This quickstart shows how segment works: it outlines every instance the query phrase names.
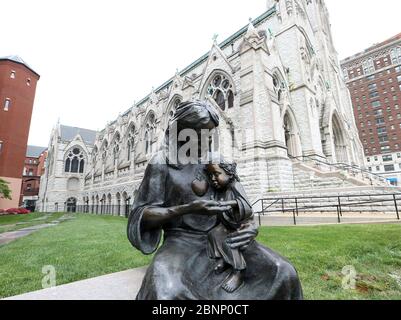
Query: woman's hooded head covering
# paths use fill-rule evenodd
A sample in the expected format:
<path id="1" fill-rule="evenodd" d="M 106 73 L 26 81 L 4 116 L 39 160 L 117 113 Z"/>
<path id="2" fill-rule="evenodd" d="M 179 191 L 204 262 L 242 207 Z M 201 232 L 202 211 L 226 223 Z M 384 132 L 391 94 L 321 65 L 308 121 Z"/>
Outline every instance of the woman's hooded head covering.
<path id="1" fill-rule="evenodd" d="M 179 131 L 186 129 L 195 129 L 193 130 L 207 129 L 211 130 L 219 126 L 219 117 L 218 112 L 211 104 L 206 101 L 195 100 L 180 103 L 166 131 L 163 149 L 165 153 L 167 161 L 170 165 L 174 165 L 169 159 L 175 147 L 170 149 L 170 145 L 173 141 L 176 145 L 178 143 L 174 137 L 178 137 Z M 170 137 L 170 136 L 174 130 L 178 132 Z"/>
<path id="2" fill-rule="evenodd" d="M 218 114 L 216 110 L 212 105 L 205 101 L 196 100 L 192 101 L 182 102 L 177 108 L 175 114 L 170 124 L 177 123 L 178 128 L 182 129 L 193 128 L 207 129 L 206 125 L 208 125 L 211 120 L 214 124 L 214 128 L 219 126 L 219 118 Z"/>

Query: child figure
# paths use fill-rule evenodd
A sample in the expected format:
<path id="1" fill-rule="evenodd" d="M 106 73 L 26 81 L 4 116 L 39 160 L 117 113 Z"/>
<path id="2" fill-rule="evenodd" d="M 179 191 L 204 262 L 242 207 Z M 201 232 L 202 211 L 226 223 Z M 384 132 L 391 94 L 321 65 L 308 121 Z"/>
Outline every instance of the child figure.
<path id="1" fill-rule="evenodd" d="M 207 173 L 215 190 L 215 196 L 213 200 L 219 201 L 222 206 L 229 206 L 231 209 L 218 216 L 219 224 L 208 233 L 208 252 L 210 258 L 217 260 L 215 269 L 216 273 L 221 273 L 231 267 L 232 269 L 230 275 L 223 281 L 222 288 L 229 293 L 232 293 L 241 287 L 244 281 L 244 272 L 246 268 L 246 263 L 242 253 L 239 248 L 234 249 L 230 247 L 228 235 L 234 232 L 242 229 L 245 225 L 253 220 L 253 214 L 252 207 L 249 203 L 245 192 L 239 182 L 239 178 L 236 171 L 237 165 L 221 161 L 223 163 L 215 164 L 208 164 L 206 168 Z"/>

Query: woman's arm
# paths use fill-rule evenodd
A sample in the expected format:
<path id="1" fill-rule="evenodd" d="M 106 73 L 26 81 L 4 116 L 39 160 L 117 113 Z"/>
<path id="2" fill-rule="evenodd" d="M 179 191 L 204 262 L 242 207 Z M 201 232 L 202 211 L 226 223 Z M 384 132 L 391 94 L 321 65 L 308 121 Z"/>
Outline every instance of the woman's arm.
<path id="1" fill-rule="evenodd" d="M 211 216 L 219 214 L 224 212 L 230 209 L 231 207 L 225 204 L 221 206 L 218 202 L 209 200 L 200 200 L 184 205 L 167 208 L 157 207 L 149 207 L 145 209 L 143 213 L 142 226 L 147 230 L 157 229 L 177 218 L 189 214 L 207 215 Z"/>

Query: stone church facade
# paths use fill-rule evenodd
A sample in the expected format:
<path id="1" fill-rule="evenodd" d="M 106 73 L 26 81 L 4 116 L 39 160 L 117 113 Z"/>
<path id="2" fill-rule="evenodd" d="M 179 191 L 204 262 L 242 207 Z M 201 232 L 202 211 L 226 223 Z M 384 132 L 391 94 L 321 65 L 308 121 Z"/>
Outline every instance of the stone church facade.
<path id="1" fill-rule="evenodd" d="M 84 141 L 79 133 L 61 146 L 58 141 L 60 134 L 55 130 L 50 141 L 47 174 L 42 178 L 51 181 L 53 174 L 60 174 L 63 188 L 43 182 L 41 192 L 42 210 L 56 210 L 56 204 L 65 206 L 82 205 L 85 211 L 122 215 L 126 213 L 128 205 L 132 203 L 150 157 L 161 145 L 167 126 L 176 106 L 182 101 L 194 99 L 207 99 L 219 110 L 221 121 L 219 129 L 222 154 L 236 161 L 242 181 L 251 199 L 255 200 L 270 192 L 286 192 L 319 187 L 316 181 L 328 181 L 324 175 L 324 168 L 331 172 L 331 186 L 335 188 L 337 179 L 342 185 L 369 185 L 366 180 L 368 173 L 361 171 L 359 176 L 354 173 L 364 167 L 363 150 L 356 127 L 349 93 L 342 76 L 332 38 L 327 9 L 323 0 L 270 0 L 271 8 L 222 43 L 214 42 L 209 52 L 159 87 L 96 134 L 94 141 Z M 85 158 L 85 166 L 82 172 L 67 172 L 75 156 Z M 314 177 L 315 184 L 300 182 L 303 176 Z M 333 174 L 332 165 L 339 170 L 338 179 Z M 354 168 L 352 178 L 349 168 Z"/>

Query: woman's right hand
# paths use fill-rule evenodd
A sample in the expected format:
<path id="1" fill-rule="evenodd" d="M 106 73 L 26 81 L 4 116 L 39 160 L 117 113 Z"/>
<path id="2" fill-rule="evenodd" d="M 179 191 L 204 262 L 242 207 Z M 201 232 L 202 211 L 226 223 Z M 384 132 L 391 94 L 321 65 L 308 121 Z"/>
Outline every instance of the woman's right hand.
<path id="1" fill-rule="evenodd" d="M 190 211 L 192 211 L 188 213 L 193 213 L 197 214 L 202 215 L 214 216 L 229 210 L 232 208 L 229 206 L 221 206 L 219 202 L 211 200 L 198 200 L 189 204 Z"/>

